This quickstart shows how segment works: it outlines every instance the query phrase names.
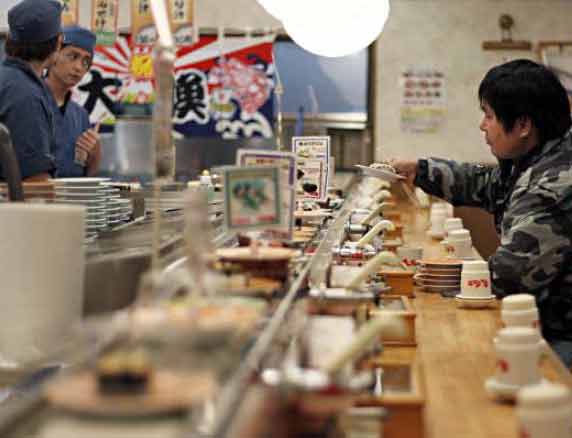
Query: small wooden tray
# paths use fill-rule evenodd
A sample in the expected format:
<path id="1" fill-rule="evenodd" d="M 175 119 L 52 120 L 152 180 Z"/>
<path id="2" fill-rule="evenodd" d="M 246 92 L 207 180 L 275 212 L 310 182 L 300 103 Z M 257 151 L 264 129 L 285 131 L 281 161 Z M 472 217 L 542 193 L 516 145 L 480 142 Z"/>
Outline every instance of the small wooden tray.
<path id="1" fill-rule="evenodd" d="M 413 271 L 405 270 L 390 270 L 385 268 L 379 272 L 383 275 L 386 284 L 392 288 L 391 293 L 393 295 L 398 295 L 410 297 L 414 297 L 413 279 L 414 273 Z"/>
<path id="2" fill-rule="evenodd" d="M 181 412 L 213 395 L 215 388 L 213 379 L 207 374 L 178 374 L 166 371 L 157 371 L 152 377 L 146 392 L 139 395 L 104 395 L 99 392 L 96 375 L 93 371 L 85 371 L 74 375 L 64 377 L 47 386 L 44 395 L 48 402 L 54 406 L 71 412 L 96 416 L 115 417 L 141 417 Z"/>
<path id="3" fill-rule="evenodd" d="M 380 396 L 376 396 L 372 393 L 364 393 L 356 402 L 356 406 L 380 406 L 386 408 L 389 412 L 389 417 L 384 423 L 384 436 L 392 438 L 421 438 L 425 437 L 424 411 L 426 400 L 426 392 L 423 368 L 419 362 L 389 362 L 376 358 L 367 361 L 364 368 L 374 368 L 381 367 L 383 371 L 383 382 L 384 390 Z"/>
<path id="4" fill-rule="evenodd" d="M 249 247 L 239 247 L 235 248 L 223 248 L 216 250 L 216 256 L 223 260 L 240 262 L 243 261 L 275 261 L 288 260 L 296 255 L 297 251 L 291 249 L 272 247 L 258 247 L 255 252 Z"/>
<path id="5" fill-rule="evenodd" d="M 397 336 L 389 334 L 382 334 L 381 338 L 382 344 L 393 345 L 417 346 L 415 325 L 416 313 L 408 297 L 404 296 L 398 296 L 384 295 L 381 299 L 381 304 L 385 306 L 384 308 L 370 308 L 368 318 L 374 318 L 378 315 L 387 312 L 397 316 L 404 321 L 406 329 L 405 333 L 401 336 Z"/>

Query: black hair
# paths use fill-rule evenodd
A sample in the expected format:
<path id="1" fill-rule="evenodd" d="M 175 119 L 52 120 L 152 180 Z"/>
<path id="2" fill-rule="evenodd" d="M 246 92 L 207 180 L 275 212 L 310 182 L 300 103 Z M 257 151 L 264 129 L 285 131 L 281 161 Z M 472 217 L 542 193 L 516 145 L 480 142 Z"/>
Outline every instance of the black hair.
<path id="1" fill-rule="evenodd" d="M 519 59 L 494 67 L 486 74 L 479 87 L 478 94 L 481 105 L 487 102 L 506 131 L 510 133 L 519 119 L 529 118 L 538 131 L 539 140 L 541 144 L 549 140 L 563 136 L 570 128 L 572 124 L 570 103 L 565 89 L 555 74 L 545 66 L 526 59 Z"/>
<path id="2" fill-rule="evenodd" d="M 54 37 L 48 40 L 40 42 L 26 42 L 14 41 L 8 35 L 5 45 L 5 51 L 8 56 L 14 57 L 28 62 L 35 61 L 43 62 L 53 53 L 57 51 L 58 47 L 58 40 L 60 33 Z"/>

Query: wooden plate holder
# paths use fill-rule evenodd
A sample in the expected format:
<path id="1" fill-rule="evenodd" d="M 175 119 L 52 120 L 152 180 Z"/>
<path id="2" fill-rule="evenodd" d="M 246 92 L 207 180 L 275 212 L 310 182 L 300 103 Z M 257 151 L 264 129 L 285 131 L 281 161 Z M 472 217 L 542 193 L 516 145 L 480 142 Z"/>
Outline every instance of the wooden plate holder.
<path id="1" fill-rule="evenodd" d="M 365 393 L 356 400 L 356 406 L 381 406 L 389 411 L 389 415 L 383 424 L 384 438 L 424 438 L 425 432 L 424 410 L 426 402 L 426 392 L 423 368 L 418 361 L 411 362 L 401 361 L 384 361 L 382 355 L 378 358 L 371 359 L 363 364 L 363 368 L 373 368 L 382 367 L 384 372 L 383 377 L 384 391 L 381 396 L 375 396 L 371 393 Z"/>
<path id="2" fill-rule="evenodd" d="M 370 319 L 374 318 L 378 315 L 388 312 L 398 316 L 404 323 L 406 330 L 402 336 L 389 334 L 382 334 L 380 340 L 384 345 L 407 346 L 416 346 L 416 331 L 415 327 L 416 313 L 409 298 L 405 296 L 399 296 L 385 295 L 380 299 L 385 308 L 377 308 L 373 307 L 368 310 L 367 318 Z"/>
<path id="3" fill-rule="evenodd" d="M 393 295 L 399 295 L 414 298 L 414 284 L 413 277 L 415 273 L 413 271 L 401 270 L 392 270 L 384 269 L 379 272 L 384 278 L 386 284 L 392 288 L 391 293 Z"/>

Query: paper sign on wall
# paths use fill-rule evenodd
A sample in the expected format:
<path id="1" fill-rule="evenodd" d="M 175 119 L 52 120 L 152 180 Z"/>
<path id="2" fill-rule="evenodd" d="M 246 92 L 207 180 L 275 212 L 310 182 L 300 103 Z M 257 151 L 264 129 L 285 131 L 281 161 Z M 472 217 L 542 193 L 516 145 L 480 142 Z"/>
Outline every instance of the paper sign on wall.
<path id="1" fill-rule="evenodd" d="M 282 226 L 280 230 L 274 230 L 277 238 L 291 239 L 294 225 L 295 194 L 296 174 L 296 157 L 294 153 L 253 149 L 239 149 L 237 152 L 237 165 L 245 167 L 258 166 L 274 166 L 280 169 L 281 198 L 283 214 L 284 214 Z"/>
<path id="2" fill-rule="evenodd" d="M 222 168 L 224 181 L 225 223 L 227 230 L 264 230 L 274 226 L 280 226 L 282 219 L 282 209 L 280 187 L 280 170 L 276 167 L 267 167 L 228 167 Z"/>
<path id="3" fill-rule="evenodd" d="M 131 31 L 133 42 L 137 45 L 153 45 L 157 38 L 157 32 L 153 20 L 150 2 L 152 0 L 132 0 L 131 5 Z"/>
<path id="4" fill-rule="evenodd" d="M 444 73 L 438 70 L 429 68 L 428 69 L 416 68 L 406 70 L 401 74 L 400 83 L 402 93 L 401 116 L 401 129 L 403 132 L 416 133 L 435 133 L 440 129 L 445 119 L 446 109 L 446 86 Z"/>
<path id="5" fill-rule="evenodd" d="M 117 33 L 118 5 L 118 0 L 92 0 L 92 13 L 91 28 L 96 36 L 96 44 L 102 46 L 110 46 L 114 44 L 116 39 Z"/>
<path id="6" fill-rule="evenodd" d="M 325 136 L 323 137 L 292 137 L 292 149 L 297 158 L 297 176 L 298 180 L 297 185 L 298 199 L 303 200 L 309 200 L 326 201 L 327 197 L 327 189 L 329 181 L 330 137 Z"/>
<path id="7" fill-rule="evenodd" d="M 176 45 L 188 45 L 197 41 L 197 35 L 195 23 L 195 18 L 196 16 L 194 6 L 196 1 L 192 0 L 169 0 L 170 22 Z"/>
<path id="8" fill-rule="evenodd" d="M 63 26 L 67 26 L 76 25 L 78 22 L 78 0 L 60 0 L 62 7 L 62 13 L 61 18 Z"/>

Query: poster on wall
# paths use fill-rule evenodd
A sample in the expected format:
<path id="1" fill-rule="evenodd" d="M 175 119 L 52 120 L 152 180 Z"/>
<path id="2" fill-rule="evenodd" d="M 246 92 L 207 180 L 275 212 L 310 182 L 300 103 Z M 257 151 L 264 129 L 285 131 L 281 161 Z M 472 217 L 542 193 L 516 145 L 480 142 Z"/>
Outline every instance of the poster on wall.
<path id="1" fill-rule="evenodd" d="M 118 0 L 92 0 L 92 11 L 91 30 L 96 34 L 96 44 L 102 46 L 110 46 L 114 44 L 117 36 L 118 4 Z"/>
<path id="2" fill-rule="evenodd" d="M 298 200 L 308 200 L 327 201 L 327 189 L 329 182 L 330 137 L 324 136 L 322 137 L 292 137 L 292 150 L 297 158 L 297 184 Z"/>
<path id="3" fill-rule="evenodd" d="M 175 82 L 173 110 L 173 123 L 177 136 L 218 137 L 224 139 L 233 139 L 259 137 L 269 138 L 273 136 L 273 119 L 274 67 L 272 53 L 273 37 L 247 37 L 225 38 L 220 45 L 216 37 L 201 37 L 195 44 L 178 47 L 174 75 Z M 123 102 L 152 103 L 154 99 L 154 86 L 151 47 L 133 43 L 130 37 L 119 36 L 112 47 L 97 46 L 92 68 L 75 90 L 74 99 L 86 108 L 93 123 L 102 120 L 104 132 L 112 132 L 119 105 Z"/>
<path id="4" fill-rule="evenodd" d="M 60 0 L 62 5 L 62 13 L 61 18 L 63 26 L 67 26 L 76 25 L 78 22 L 78 0 Z"/>
<path id="5" fill-rule="evenodd" d="M 399 80 L 401 92 L 401 109 L 400 116 L 402 132 L 413 133 L 434 133 L 439 131 L 442 126 L 445 119 L 446 111 L 446 87 L 445 76 L 443 72 L 436 69 L 428 68 L 411 68 L 402 72 Z"/>

